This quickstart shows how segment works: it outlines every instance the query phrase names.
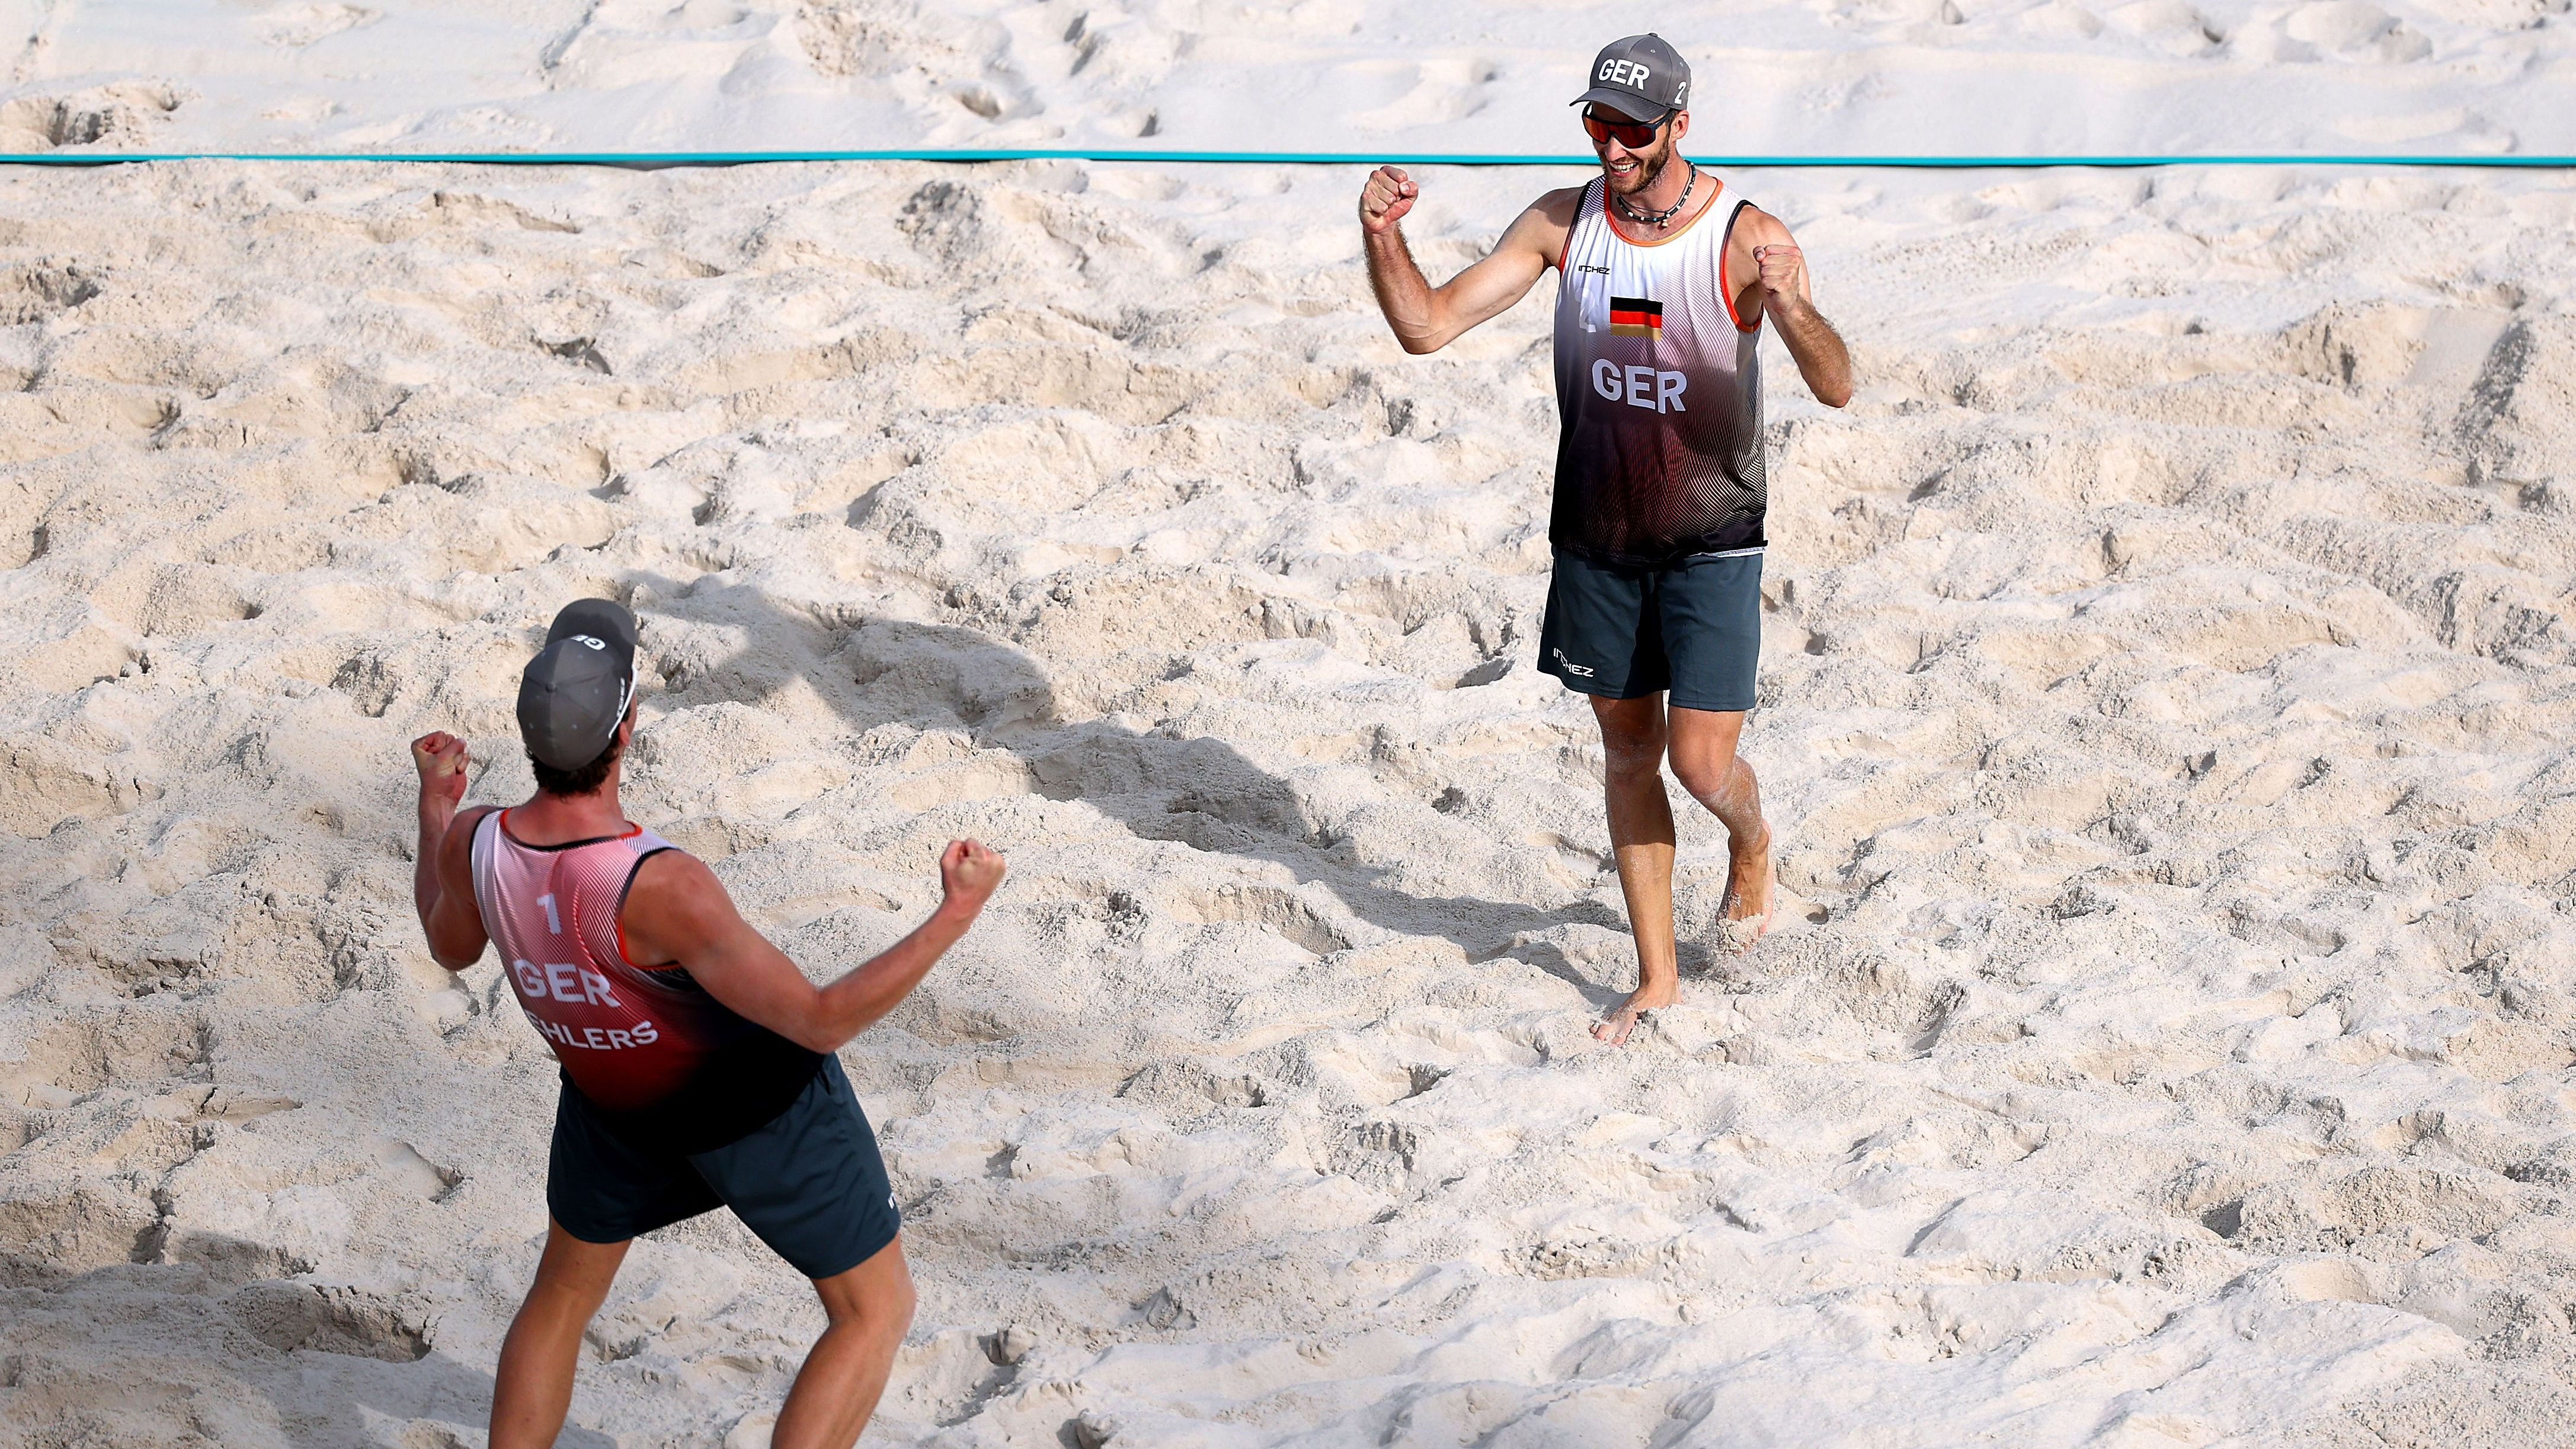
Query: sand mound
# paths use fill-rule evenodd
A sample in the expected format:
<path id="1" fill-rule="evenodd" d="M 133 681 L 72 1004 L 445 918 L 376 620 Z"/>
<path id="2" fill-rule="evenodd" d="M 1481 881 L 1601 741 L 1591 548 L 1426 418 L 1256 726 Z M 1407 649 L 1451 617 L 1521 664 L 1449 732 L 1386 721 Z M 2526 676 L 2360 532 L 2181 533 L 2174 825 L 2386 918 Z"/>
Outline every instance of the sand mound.
<path id="1" fill-rule="evenodd" d="M 1634 1050 L 1597 1050 L 1583 1027 L 1628 979 L 1587 713 L 1532 667 L 1553 425 L 1537 304 L 1430 360 L 1401 359 L 1365 305 L 1343 172 L 824 168 L 631 175 L 194 165 L 0 180 L 0 580 L 13 626 L 0 641 L 0 1420 L 45 1445 L 477 1443 L 490 1361 L 537 1244 L 553 1066 L 485 964 L 452 981 L 422 954 L 408 906 L 408 735 L 455 727 L 487 762 L 476 799 L 525 789 L 507 712 L 514 672 L 560 601 L 593 590 L 634 601 L 651 674 L 632 808 L 702 855 L 813 970 L 849 965 L 928 906 L 937 844 L 972 831 L 1011 852 L 1015 876 L 973 940 L 845 1059 L 885 1138 L 925 1299 L 881 1435 L 933 1445 L 2547 1444 L 2567 1423 L 2576 875 L 2576 318 L 2564 289 L 2569 185 L 2289 175 L 1762 177 L 1759 192 L 1806 236 L 1867 384 L 1847 416 L 1773 392 L 1778 459 L 1763 705 L 1748 735 L 1783 839 L 1788 926 L 1747 959 L 1688 953 L 1683 1002 Z M 721 1216 L 643 1243 L 594 1334 L 568 1442 L 755 1443 L 817 1316 L 802 1284 Z M 1416 240 L 1434 267 L 1464 260 L 1534 181 L 1438 174 Z M 1685 937 L 1709 932 L 1725 859 L 1704 821 L 1682 847 Z"/>

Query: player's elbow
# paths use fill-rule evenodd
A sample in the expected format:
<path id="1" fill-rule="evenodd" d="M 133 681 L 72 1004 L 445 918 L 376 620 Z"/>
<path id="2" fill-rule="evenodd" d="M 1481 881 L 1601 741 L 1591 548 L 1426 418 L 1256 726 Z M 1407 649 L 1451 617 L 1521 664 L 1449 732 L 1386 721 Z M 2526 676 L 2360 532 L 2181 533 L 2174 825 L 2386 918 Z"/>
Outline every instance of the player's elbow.
<path id="1" fill-rule="evenodd" d="M 780 1033 L 807 1050 L 827 1054 L 836 1052 L 864 1028 L 865 1020 L 851 1020 L 845 1002 L 836 1010 L 833 1000 L 821 990 L 816 990 L 810 1000 L 803 1003 L 779 1029 Z"/>
<path id="2" fill-rule="evenodd" d="M 825 1054 L 835 1053 L 854 1036 L 855 1032 L 838 1030 L 809 1020 L 788 1035 L 796 1044 L 810 1051 Z"/>
<path id="3" fill-rule="evenodd" d="M 1455 327 L 1449 310 L 1436 295 L 1425 314 L 1398 319 L 1390 317 L 1391 329 L 1405 353 L 1418 356 L 1437 352 L 1455 338 L 1461 329 Z"/>
<path id="4" fill-rule="evenodd" d="M 442 968 L 452 973 L 460 973 L 479 962 L 487 950 L 488 940 L 479 933 L 453 930 L 453 922 L 435 921 L 429 923 L 424 935 L 424 942 L 432 959 Z"/>
<path id="5" fill-rule="evenodd" d="M 1835 365 L 1830 359 L 1817 364 L 1802 366 L 1801 371 L 1810 393 L 1817 401 L 1829 407 L 1840 409 L 1848 405 L 1853 395 L 1853 381 L 1848 367 Z"/>

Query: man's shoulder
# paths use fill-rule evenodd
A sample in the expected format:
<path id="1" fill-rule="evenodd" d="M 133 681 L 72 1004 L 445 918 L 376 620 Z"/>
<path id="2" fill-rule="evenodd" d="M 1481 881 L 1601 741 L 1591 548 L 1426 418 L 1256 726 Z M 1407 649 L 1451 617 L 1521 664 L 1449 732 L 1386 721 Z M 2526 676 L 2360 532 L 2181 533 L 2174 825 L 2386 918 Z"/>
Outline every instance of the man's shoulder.
<path id="1" fill-rule="evenodd" d="M 1507 235 L 1506 246 L 1516 237 L 1519 245 L 1529 247 L 1551 264 L 1556 260 L 1565 238 L 1575 223 L 1586 187 L 1578 186 L 1547 191 L 1526 207 Z"/>
<path id="2" fill-rule="evenodd" d="M 714 882 L 715 877 L 705 864 L 687 851 L 647 829 L 636 844 L 639 858 L 635 867 L 634 885 L 641 887 L 649 879 L 656 882 Z"/>
<path id="3" fill-rule="evenodd" d="M 721 881 L 706 864 L 684 850 L 665 844 L 645 855 L 636 866 L 620 906 L 619 917 L 634 948 L 658 959 L 635 958 L 639 966 L 654 967 L 689 958 L 692 952 L 727 933 L 740 916 Z"/>
<path id="4" fill-rule="evenodd" d="M 624 902 L 629 910 L 641 905 L 690 914 L 716 904 L 730 905 L 730 897 L 720 880 L 704 862 L 679 847 L 652 837 L 655 842 L 635 865 Z"/>
<path id="5" fill-rule="evenodd" d="M 1553 189 L 1544 193 L 1530 205 L 1529 210 L 1560 224 L 1571 225 L 1579 211 L 1583 199 L 1590 186 L 1588 181 L 1580 185 Z"/>
<path id="6" fill-rule="evenodd" d="M 1739 196 L 1732 200 L 1743 208 L 1741 214 L 1734 218 L 1730 239 L 1749 246 L 1793 241 L 1789 230 L 1783 222 L 1754 203 Z"/>
<path id="7" fill-rule="evenodd" d="M 473 837 L 484 819 L 501 812 L 502 806 L 484 804 L 461 809 L 452 818 L 439 844 L 440 854 L 461 859 L 470 855 Z"/>

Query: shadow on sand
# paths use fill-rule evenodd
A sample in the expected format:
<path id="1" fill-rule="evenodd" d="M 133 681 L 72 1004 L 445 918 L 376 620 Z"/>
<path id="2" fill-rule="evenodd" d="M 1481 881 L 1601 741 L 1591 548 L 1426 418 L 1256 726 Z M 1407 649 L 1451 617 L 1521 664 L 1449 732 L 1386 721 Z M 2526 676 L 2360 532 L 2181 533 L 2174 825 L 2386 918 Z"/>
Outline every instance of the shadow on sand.
<path id="1" fill-rule="evenodd" d="M 195 1261 L 123 1263 L 68 1276 L 29 1262 L 0 1262 L 0 1293 L 41 1328 L 43 1342 L 10 1359 L 8 1382 L 16 1387 L 3 1420 L 44 1444 L 117 1442 L 152 1419 L 176 1410 L 210 1443 L 287 1443 L 303 1449 L 355 1449 L 395 1442 L 407 1449 L 459 1449 L 482 1442 L 493 1390 L 492 1375 L 447 1356 L 433 1345 L 434 1325 L 414 1310 L 356 1288 L 261 1276 L 244 1281 Z M 554 1442 L 563 1449 L 613 1449 L 618 1440 L 573 1422 Z M 91 1372 L 118 1364 L 114 1393 L 102 1393 Z M 26 1372 L 23 1360 L 54 1361 L 41 1371 Z M 243 1255 L 258 1256 L 256 1245 L 232 1244 Z M 212 1238 L 189 1246 L 228 1247 Z"/>
<path id="2" fill-rule="evenodd" d="M 891 723 L 964 731 L 978 747 L 1006 750 L 1024 762 L 1046 797 L 1089 803 L 1137 836 L 1282 866 L 1302 885 L 1320 886 L 1359 919 L 1398 935 L 1447 938 L 1478 962 L 1509 953 L 1560 976 L 1604 1008 L 1625 995 L 1602 987 L 1551 946 L 1514 943 L 1518 936 L 1576 922 L 1626 931 L 1624 916 L 1592 899 L 1577 899 L 1553 908 L 1468 896 L 1420 897 L 1386 885 L 1390 871 L 1364 862 L 1303 805 L 1293 787 L 1215 737 L 1181 738 L 1123 727 L 1107 719 L 1065 720 L 1054 687 L 1034 659 L 1007 643 L 968 628 L 866 616 L 826 624 L 745 584 L 687 589 L 648 573 L 627 580 L 641 594 L 646 652 L 656 654 L 674 708 L 729 701 L 758 706 L 796 685 L 808 688 L 831 705 L 854 735 Z M 719 656 L 698 657 L 687 644 L 657 650 L 652 621 L 656 614 L 739 633 L 744 643 Z"/>

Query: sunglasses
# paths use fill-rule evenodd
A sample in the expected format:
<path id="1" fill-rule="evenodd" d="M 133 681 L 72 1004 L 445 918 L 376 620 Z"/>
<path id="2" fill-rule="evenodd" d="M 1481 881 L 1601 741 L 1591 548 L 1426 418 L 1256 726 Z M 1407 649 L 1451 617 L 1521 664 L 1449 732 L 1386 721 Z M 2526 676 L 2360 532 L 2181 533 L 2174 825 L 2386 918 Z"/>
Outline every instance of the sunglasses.
<path id="1" fill-rule="evenodd" d="M 1669 117 L 1652 123 L 1612 122 L 1605 119 L 1588 107 L 1582 114 L 1582 122 L 1587 133 L 1595 143 L 1605 143 L 1614 140 L 1629 150 L 1642 150 L 1653 144 Z"/>

